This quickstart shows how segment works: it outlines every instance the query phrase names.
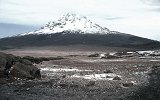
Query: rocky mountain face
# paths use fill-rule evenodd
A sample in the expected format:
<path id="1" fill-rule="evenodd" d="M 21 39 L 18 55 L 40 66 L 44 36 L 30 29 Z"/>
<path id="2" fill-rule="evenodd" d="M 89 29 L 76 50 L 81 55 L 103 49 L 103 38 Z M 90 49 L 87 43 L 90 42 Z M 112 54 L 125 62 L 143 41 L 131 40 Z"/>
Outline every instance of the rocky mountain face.
<path id="1" fill-rule="evenodd" d="M 135 48 L 148 49 L 160 48 L 160 42 L 132 35 L 109 30 L 108 28 L 104 27 L 101 26 L 92 22 L 88 19 L 86 17 L 82 17 L 74 14 L 67 14 L 57 19 L 59 20 L 50 22 L 43 27 L 35 31 L 34 31 L 28 33 L 24 33 L 13 37 L 9 37 L 0 39 L 0 48 L 3 49 L 15 48 L 19 47 L 32 46 L 46 46 L 73 45 L 87 45 L 115 47 Z"/>

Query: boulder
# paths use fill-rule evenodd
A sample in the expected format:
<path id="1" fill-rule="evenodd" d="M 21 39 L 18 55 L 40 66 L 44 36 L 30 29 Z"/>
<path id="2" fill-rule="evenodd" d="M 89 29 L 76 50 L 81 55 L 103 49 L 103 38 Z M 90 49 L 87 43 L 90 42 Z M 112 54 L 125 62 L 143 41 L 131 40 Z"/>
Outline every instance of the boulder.
<path id="1" fill-rule="evenodd" d="M 0 52 L 0 78 L 4 78 L 8 77 L 9 71 L 9 70 L 11 67 L 16 58 L 16 57 L 10 54 L 7 54 Z"/>
<path id="2" fill-rule="evenodd" d="M 11 70 L 10 73 L 11 76 L 23 79 L 28 79 L 41 78 L 40 70 L 36 67 L 32 65 L 29 65 L 24 63 L 16 62 L 15 65 L 13 65 Z"/>
<path id="3" fill-rule="evenodd" d="M 13 61 L 17 58 L 12 55 L 3 53 L 0 52 L 0 70 L 4 70 L 6 66 L 7 64 L 7 66 L 11 66 Z"/>
<path id="4" fill-rule="evenodd" d="M 112 79 L 114 80 L 120 80 L 122 79 L 118 76 L 117 76 Z"/>
<path id="5" fill-rule="evenodd" d="M 93 86 L 97 83 L 94 81 L 90 81 L 86 84 L 85 85 L 85 86 L 89 87 L 92 86 Z"/>
<path id="6" fill-rule="evenodd" d="M 114 73 L 110 70 L 105 70 L 102 72 L 107 73 Z"/>
<path id="7" fill-rule="evenodd" d="M 121 58 L 121 57 L 114 55 L 108 55 L 100 58 L 105 59 L 112 59 Z"/>
<path id="8" fill-rule="evenodd" d="M 32 65 L 32 62 L 28 60 L 24 59 L 22 59 L 19 61 L 23 64 L 28 65 Z"/>
<path id="9" fill-rule="evenodd" d="M 92 54 L 87 57 L 99 57 L 101 55 L 97 53 L 93 54 Z"/>
<path id="10" fill-rule="evenodd" d="M 127 83 L 123 83 L 122 86 L 125 87 L 132 87 L 134 84 L 131 82 Z"/>
<path id="11" fill-rule="evenodd" d="M 40 70 L 33 65 L 31 61 L 24 59 L 20 57 L 15 56 L 10 54 L 7 54 L 0 52 L 0 76 L 1 80 L 4 80 L 5 78 L 12 79 L 14 77 L 25 79 L 28 79 L 41 78 Z"/>

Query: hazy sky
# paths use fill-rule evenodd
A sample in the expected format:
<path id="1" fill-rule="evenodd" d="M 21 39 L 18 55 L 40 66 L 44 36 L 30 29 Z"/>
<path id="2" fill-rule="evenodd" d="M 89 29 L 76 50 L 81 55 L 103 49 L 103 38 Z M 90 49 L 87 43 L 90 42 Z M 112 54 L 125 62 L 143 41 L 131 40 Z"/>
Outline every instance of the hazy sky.
<path id="1" fill-rule="evenodd" d="M 153 39 L 158 40 L 160 41 L 160 0 L 0 0 L 0 23 L 15 24 L 27 25 L 34 26 L 42 26 L 48 22 L 48 21 L 52 21 L 56 20 L 61 16 L 67 13 L 74 13 L 80 15 L 86 16 L 92 21 L 98 24 L 106 27 L 110 29 L 111 30 L 118 31 L 135 35 L 140 36 L 141 36 Z M 6 35 L 4 33 L 0 33 L 1 34 L 0 36 Z M 6 27 L 6 31 L 10 29 Z"/>

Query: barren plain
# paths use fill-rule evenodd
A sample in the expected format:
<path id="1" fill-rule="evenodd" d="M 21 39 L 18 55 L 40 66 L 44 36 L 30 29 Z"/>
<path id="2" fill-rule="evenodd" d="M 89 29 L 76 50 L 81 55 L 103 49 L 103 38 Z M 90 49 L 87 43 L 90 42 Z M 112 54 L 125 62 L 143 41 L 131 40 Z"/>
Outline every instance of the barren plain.
<path id="1" fill-rule="evenodd" d="M 60 56 L 65 59 L 57 60 L 44 61 L 38 64 L 33 64 L 41 70 L 42 77 L 40 80 L 36 79 L 32 80 L 20 80 L 12 83 L 4 84 L 0 84 L 0 100 L 132 100 L 130 99 L 139 100 L 146 100 L 142 99 L 147 95 L 150 94 L 150 98 L 155 98 L 154 100 L 159 100 L 157 96 L 154 92 L 158 90 L 157 83 L 159 76 L 158 72 L 154 72 L 159 70 L 160 64 L 160 55 L 154 55 L 154 56 L 149 53 L 152 51 L 143 51 L 143 54 L 134 50 L 130 51 L 129 49 L 105 48 L 98 49 L 88 48 L 87 49 L 81 48 L 75 49 L 64 47 L 56 47 L 52 48 L 34 48 L 16 49 L 1 51 L 3 52 L 23 57 L 23 56 L 46 57 L 55 57 Z M 145 91 L 145 94 L 139 93 L 145 89 L 150 87 L 150 85 L 155 85 L 156 90 L 152 91 L 152 90 Z M 97 56 L 91 57 L 88 55 L 93 55 L 97 53 Z M 107 58 L 106 55 L 111 55 L 111 58 Z M 149 99 L 147 100 L 153 100 Z"/>

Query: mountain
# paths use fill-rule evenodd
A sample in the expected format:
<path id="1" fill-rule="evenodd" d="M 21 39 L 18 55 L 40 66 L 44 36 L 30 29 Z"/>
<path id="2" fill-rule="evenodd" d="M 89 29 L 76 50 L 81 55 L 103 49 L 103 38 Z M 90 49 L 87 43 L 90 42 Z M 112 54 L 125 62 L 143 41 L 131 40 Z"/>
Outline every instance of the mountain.
<path id="1" fill-rule="evenodd" d="M 4 38 L 0 39 L 0 48 L 3 49 L 12 48 L 37 46 L 50 46 L 69 45 L 80 45 L 99 46 L 118 47 L 132 48 L 145 49 L 150 49 L 159 48 L 160 46 L 160 42 L 132 35 L 109 30 L 108 28 L 104 27 L 101 26 L 92 22 L 88 19 L 87 18 L 82 16 L 78 16 L 74 14 L 66 14 L 58 19 L 58 21 L 56 21 L 50 22 L 43 27 L 42 27 L 38 30 L 32 32 L 20 34 L 16 36 Z"/>
<path id="2" fill-rule="evenodd" d="M 110 32 L 109 29 L 108 29 L 92 22 L 85 17 L 83 16 L 79 16 L 75 14 L 69 14 L 69 13 L 59 18 L 58 21 L 54 21 L 50 22 L 40 29 L 36 31 L 22 34 L 21 35 L 37 34 L 50 34 L 64 32 L 69 31 L 70 33 L 74 32 L 72 33 L 90 34 L 98 33 L 101 34 L 106 34 Z"/>

